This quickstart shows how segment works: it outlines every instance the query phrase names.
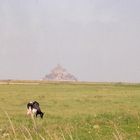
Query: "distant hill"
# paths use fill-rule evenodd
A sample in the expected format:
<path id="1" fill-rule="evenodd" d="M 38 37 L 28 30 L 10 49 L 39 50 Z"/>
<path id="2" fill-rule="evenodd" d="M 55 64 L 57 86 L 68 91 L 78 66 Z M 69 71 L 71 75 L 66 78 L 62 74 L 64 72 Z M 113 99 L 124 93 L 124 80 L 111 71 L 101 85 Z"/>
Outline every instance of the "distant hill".
<path id="1" fill-rule="evenodd" d="M 53 69 L 52 70 L 50 73 L 51 74 L 46 75 L 43 79 L 43 80 L 54 81 L 77 81 L 77 78 L 73 75 L 68 72 L 66 72 L 68 71 L 61 66 L 62 65 L 58 65 Z"/>

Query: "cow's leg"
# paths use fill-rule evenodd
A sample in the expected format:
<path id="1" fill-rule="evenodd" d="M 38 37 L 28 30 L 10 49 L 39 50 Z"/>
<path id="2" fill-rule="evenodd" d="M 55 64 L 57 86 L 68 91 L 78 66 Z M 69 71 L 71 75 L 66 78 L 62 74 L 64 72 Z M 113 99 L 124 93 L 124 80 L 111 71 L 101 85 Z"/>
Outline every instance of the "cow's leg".
<path id="1" fill-rule="evenodd" d="M 36 111 L 36 119 L 38 114 Z"/>
<path id="2" fill-rule="evenodd" d="M 42 111 L 40 114 L 41 119 L 42 118 L 43 118 L 44 113 Z"/>

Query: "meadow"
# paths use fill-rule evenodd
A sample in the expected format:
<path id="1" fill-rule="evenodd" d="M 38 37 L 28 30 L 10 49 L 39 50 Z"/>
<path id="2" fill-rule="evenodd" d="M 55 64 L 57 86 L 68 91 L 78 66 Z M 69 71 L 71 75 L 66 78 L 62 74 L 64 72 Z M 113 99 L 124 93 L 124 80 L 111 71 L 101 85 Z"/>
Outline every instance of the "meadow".
<path id="1" fill-rule="evenodd" d="M 139 140 L 140 138 L 140 84 L 109 83 L 49 83 L 45 82 L 23 83 L 14 83 L 6 83 L 0 84 L 0 139 L 3 140 Z M 43 112 L 45 112 L 43 119 L 30 117 L 26 115 L 26 106 L 28 102 L 34 100 L 38 101 Z"/>

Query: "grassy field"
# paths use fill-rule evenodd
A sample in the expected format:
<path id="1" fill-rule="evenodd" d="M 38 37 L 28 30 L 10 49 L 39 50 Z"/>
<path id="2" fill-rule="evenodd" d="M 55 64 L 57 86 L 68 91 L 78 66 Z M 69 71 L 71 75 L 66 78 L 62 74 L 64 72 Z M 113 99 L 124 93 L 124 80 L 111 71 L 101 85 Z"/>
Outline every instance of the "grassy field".
<path id="1" fill-rule="evenodd" d="M 72 140 L 140 140 L 140 85 L 136 84 L 106 83 L 51 83 L 27 83 L 29 84 L 22 83 L 18 84 L 14 83 L 15 84 L 0 84 L 0 139 L 5 140 Z M 32 118 L 26 115 L 26 103 L 32 100 L 35 100 L 39 102 L 43 112 L 45 112 L 44 119 L 36 118 Z"/>

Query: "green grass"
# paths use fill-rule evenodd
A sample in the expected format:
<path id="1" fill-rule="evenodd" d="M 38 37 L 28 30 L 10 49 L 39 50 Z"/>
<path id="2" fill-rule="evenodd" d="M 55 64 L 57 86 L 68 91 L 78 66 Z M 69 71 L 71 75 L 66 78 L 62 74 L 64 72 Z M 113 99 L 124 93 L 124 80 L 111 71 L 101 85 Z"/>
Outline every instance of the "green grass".
<path id="1" fill-rule="evenodd" d="M 75 140 L 140 140 L 140 84 L 125 84 L 117 83 L 119 84 L 109 83 L 56 83 L 24 84 L 15 84 L 6 84 L 0 85 L 0 139 L 5 140 L 13 139 L 20 140 Z M 43 112 L 45 112 L 44 119 L 37 118 L 32 118 L 26 115 L 26 103 L 32 100 L 38 100 Z"/>

